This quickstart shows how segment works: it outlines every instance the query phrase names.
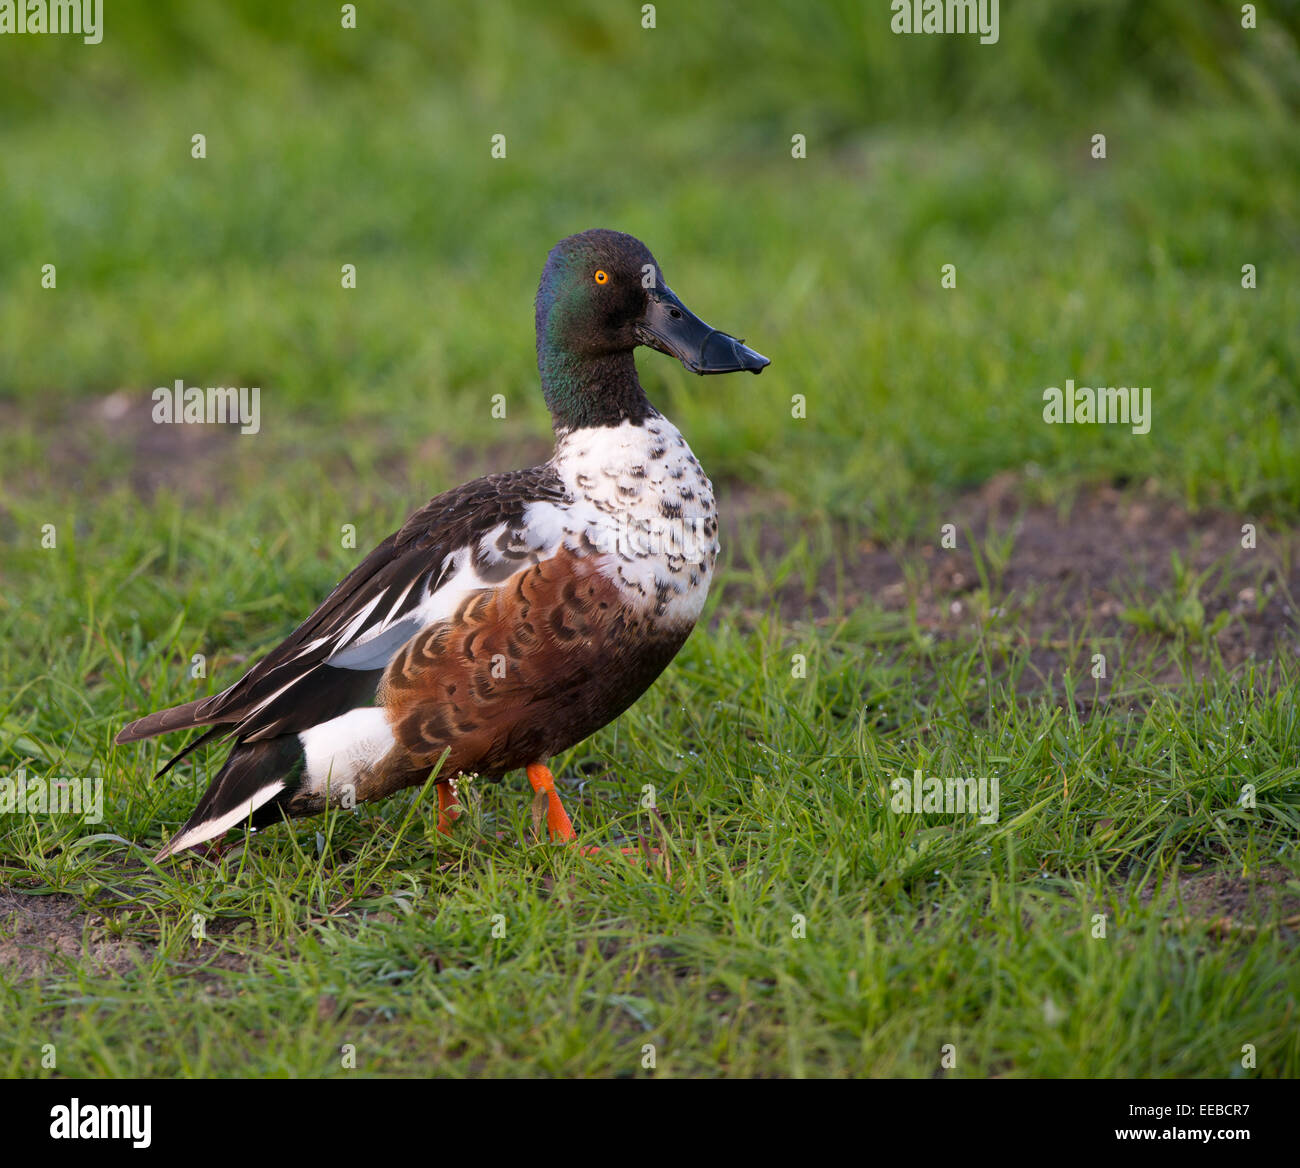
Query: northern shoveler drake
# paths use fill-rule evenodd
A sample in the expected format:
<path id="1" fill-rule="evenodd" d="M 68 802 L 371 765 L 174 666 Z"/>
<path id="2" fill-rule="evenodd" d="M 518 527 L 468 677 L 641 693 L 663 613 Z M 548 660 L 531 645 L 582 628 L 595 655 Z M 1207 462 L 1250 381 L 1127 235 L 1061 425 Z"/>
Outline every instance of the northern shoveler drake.
<path id="1" fill-rule="evenodd" d="M 211 728 L 168 763 L 164 772 L 197 746 L 222 736 L 236 743 L 188 820 L 155 858 L 164 859 L 250 821 L 253 827 L 379 798 L 426 781 L 438 763 L 439 825 L 446 832 L 457 813 L 454 780 L 468 773 L 495 779 L 523 767 L 535 791 L 546 793 L 550 837 L 568 842 L 575 836 L 546 763 L 612 721 L 643 694 L 684 644 L 705 602 L 716 559 L 718 522 L 713 487 L 680 432 L 651 405 L 638 379 L 632 351 L 641 344 L 675 357 L 697 375 L 763 370 L 769 359 L 695 317 L 669 289 L 652 254 L 639 239 L 611 230 L 591 230 L 563 239 L 548 255 L 536 299 L 537 362 L 555 433 L 554 455 L 542 466 L 484 477 L 433 498 L 341 581 L 303 624 L 227 690 L 131 722 L 115 738 L 121 744 L 202 725 Z"/>

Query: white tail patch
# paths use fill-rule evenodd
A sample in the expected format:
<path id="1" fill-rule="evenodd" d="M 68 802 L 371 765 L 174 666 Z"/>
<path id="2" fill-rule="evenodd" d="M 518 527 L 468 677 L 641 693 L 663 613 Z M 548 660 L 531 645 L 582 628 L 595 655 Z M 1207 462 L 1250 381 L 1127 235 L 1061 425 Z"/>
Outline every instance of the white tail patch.
<path id="1" fill-rule="evenodd" d="M 322 794 L 328 789 L 336 791 L 345 784 L 354 783 L 364 773 L 380 761 L 394 746 L 395 740 L 385 709 L 378 707 L 361 707 L 310 728 L 297 735 L 305 753 L 304 791 Z"/>

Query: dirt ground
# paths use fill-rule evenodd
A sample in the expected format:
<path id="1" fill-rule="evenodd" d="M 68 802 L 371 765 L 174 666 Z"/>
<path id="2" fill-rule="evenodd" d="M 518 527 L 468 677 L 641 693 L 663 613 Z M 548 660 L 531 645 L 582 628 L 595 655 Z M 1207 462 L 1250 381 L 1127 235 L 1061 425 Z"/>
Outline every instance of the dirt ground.
<path id="1" fill-rule="evenodd" d="M 938 639 L 971 638 L 985 628 L 997 631 L 999 646 L 1028 652 L 1032 673 L 1045 680 L 1067 668 L 1090 681 L 1091 653 L 1104 652 L 1109 668 L 1098 689 L 1105 695 L 1126 661 L 1150 665 L 1154 648 L 1181 640 L 1204 659 L 1212 645 L 1229 668 L 1300 651 L 1295 598 L 1300 595 L 1300 533 L 1251 517 L 1216 511 L 1193 513 L 1165 499 L 1103 485 L 1078 492 L 1067 510 L 1021 503 L 1015 475 L 1004 474 L 943 507 L 944 521 L 956 525 L 956 548 L 941 548 L 938 523 L 932 543 L 885 547 L 868 533 L 843 527 L 834 538 L 836 561 L 825 565 L 811 594 L 802 581 L 786 581 L 774 597 L 735 596 L 760 611 L 775 604 L 784 620 L 827 624 L 864 602 L 901 615 L 914 608 L 916 627 Z M 760 558 L 775 559 L 799 532 L 798 522 L 780 522 L 780 502 L 722 489 L 722 535 L 755 524 Z M 1006 538 L 1012 549 L 1002 571 L 990 573 L 990 596 L 980 597 L 982 582 L 972 544 L 984 550 Z M 1145 675 L 1148 682 L 1169 683 L 1180 679 L 1180 672 L 1166 661 Z M 1210 636 L 1195 632 L 1197 605 L 1206 631 L 1226 612 L 1226 622 Z M 1254 524 L 1256 547 L 1242 548 L 1243 524 Z M 1174 565 L 1175 555 L 1184 567 L 1181 588 Z"/>
<path id="2" fill-rule="evenodd" d="M 128 936 L 118 936 L 102 913 L 88 908 L 76 897 L 64 894 L 28 893 L 0 887 L 0 983 L 50 979 L 87 970 L 98 975 L 121 975 L 151 957 L 150 927 L 137 922 L 131 925 Z M 238 953 L 238 946 L 217 951 L 213 946 L 194 944 L 192 963 L 182 957 L 177 963 L 188 966 L 190 976 L 207 977 L 217 970 L 246 967 L 247 963 Z M 205 925 L 210 938 L 229 934 L 239 927 L 239 921 L 213 920 Z"/>
<path id="3" fill-rule="evenodd" d="M 1185 925 L 1209 922 L 1214 933 L 1220 937 L 1255 934 L 1260 928 L 1278 923 L 1291 930 L 1300 929 L 1300 890 L 1285 869 L 1274 866 L 1263 868 L 1254 878 L 1246 879 L 1215 870 L 1180 877 L 1177 895 L 1180 914 L 1175 923 Z M 1149 903 L 1156 891 L 1152 886 L 1142 891 L 1142 903 Z"/>
<path id="4" fill-rule="evenodd" d="M 8 980 L 17 980 L 48 975 L 61 967 L 69 971 L 88 964 L 93 971 L 121 973 L 132 966 L 140 952 L 134 944 L 104 937 L 94 937 L 95 930 L 82 904 L 74 897 L 66 895 L 28 895 L 0 889 L 0 969 Z"/>

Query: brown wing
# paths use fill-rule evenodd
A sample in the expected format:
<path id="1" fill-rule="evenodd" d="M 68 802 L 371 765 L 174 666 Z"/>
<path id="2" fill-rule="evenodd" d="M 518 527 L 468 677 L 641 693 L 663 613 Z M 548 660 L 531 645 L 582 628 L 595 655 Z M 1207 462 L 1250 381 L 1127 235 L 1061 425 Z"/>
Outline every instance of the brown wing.
<path id="1" fill-rule="evenodd" d="M 603 557 L 565 550 L 522 571 L 498 588 L 480 590 L 468 596 L 452 619 L 432 626 L 404 646 L 385 670 L 378 699 L 388 710 L 398 745 L 418 767 L 435 763 L 447 746 L 452 748 L 445 769 L 493 776 L 547 758 L 585 738 L 623 712 L 650 686 L 683 644 L 691 627 L 666 627 L 628 601 L 602 569 Z"/>

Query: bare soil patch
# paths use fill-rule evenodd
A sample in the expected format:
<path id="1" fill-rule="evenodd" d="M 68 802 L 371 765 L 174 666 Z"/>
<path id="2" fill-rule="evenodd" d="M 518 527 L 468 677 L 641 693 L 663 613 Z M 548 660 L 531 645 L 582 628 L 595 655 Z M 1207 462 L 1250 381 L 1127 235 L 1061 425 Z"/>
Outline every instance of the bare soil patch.
<path id="1" fill-rule="evenodd" d="M 1293 932 L 1300 931 L 1300 892 L 1293 877 L 1286 869 L 1275 865 L 1265 867 L 1248 876 L 1235 875 L 1219 869 L 1185 875 L 1178 880 L 1177 901 L 1183 923 L 1209 923 L 1220 936 L 1232 933 L 1252 933 L 1265 926 L 1275 925 Z M 1154 897 L 1154 887 L 1143 888 L 1141 899 L 1145 905 Z"/>
<path id="2" fill-rule="evenodd" d="M 863 603 L 915 620 L 916 627 L 940 640 L 988 636 L 997 650 L 1027 650 L 1034 671 L 1046 678 L 1068 667 L 1086 676 L 1093 651 L 1106 653 L 1110 663 L 1103 693 L 1125 660 L 1146 662 L 1160 642 L 1185 644 L 1204 655 L 1213 646 L 1229 667 L 1300 651 L 1295 599 L 1300 593 L 1300 532 L 1252 517 L 1212 511 L 1193 512 L 1158 495 L 1100 487 L 1082 490 L 1067 509 L 1023 504 L 1016 476 L 1002 475 L 942 509 L 943 521 L 957 526 L 956 548 L 941 547 L 938 518 L 933 542 L 886 547 L 869 532 L 839 524 L 832 537 L 835 554 L 819 571 L 812 590 L 801 580 L 786 580 L 773 596 L 756 596 L 744 587 L 732 587 L 730 601 L 763 612 L 775 607 L 786 621 L 830 624 Z M 760 560 L 775 561 L 801 533 L 802 525 L 775 501 L 723 490 L 723 534 L 752 529 L 732 545 L 757 545 Z M 1245 524 L 1255 525 L 1255 548 L 1242 547 Z M 1149 679 L 1162 682 L 1178 680 L 1175 670 L 1165 669 Z"/>
<path id="3" fill-rule="evenodd" d="M 110 930 L 104 915 L 86 908 L 75 896 L 53 893 L 26 893 L 12 888 L 0 888 L 0 981 L 50 980 L 84 970 L 97 975 L 124 975 L 142 961 L 150 960 L 157 942 L 148 925 L 134 925 L 125 937 Z M 195 942 L 193 951 L 179 964 L 198 978 L 210 977 L 216 969 L 243 969 L 249 962 L 230 946 L 217 950 L 208 943 Z M 206 929 L 211 942 L 230 936 L 240 927 L 241 921 L 220 919 L 207 922 Z"/>
<path id="4" fill-rule="evenodd" d="M 60 894 L 27 895 L 9 890 L 0 890 L 0 975 L 10 981 L 48 977 L 66 969 L 84 968 L 98 974 L 125 972 L 136 964 L 143 952 L 132 941 L 98 935 L 82 905 L 74 897 Z"/>

